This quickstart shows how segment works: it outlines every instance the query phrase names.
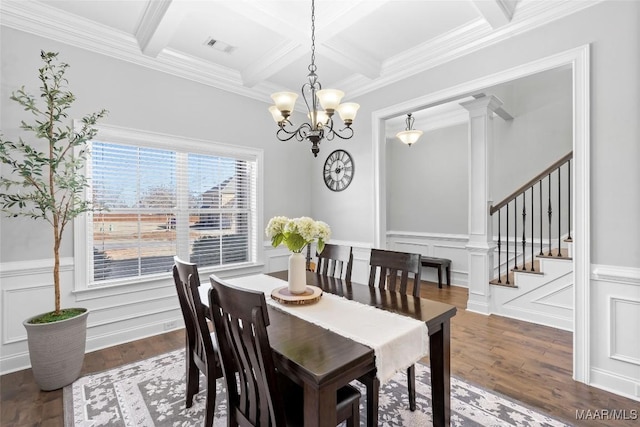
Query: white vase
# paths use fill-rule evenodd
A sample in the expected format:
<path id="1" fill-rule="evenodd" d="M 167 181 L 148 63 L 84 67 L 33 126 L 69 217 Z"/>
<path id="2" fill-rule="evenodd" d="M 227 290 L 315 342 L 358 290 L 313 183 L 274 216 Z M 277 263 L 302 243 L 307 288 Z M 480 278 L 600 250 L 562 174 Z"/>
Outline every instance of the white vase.
<path id="1" fill-rule="evenodd" d="M 289 291 L 293 294 L 303 294 L 306 290 L 306 271 L 305 264 L 306 260 L 304 254 L 295 252 L 290 255 L 289 259 L 288 282 Z"/>

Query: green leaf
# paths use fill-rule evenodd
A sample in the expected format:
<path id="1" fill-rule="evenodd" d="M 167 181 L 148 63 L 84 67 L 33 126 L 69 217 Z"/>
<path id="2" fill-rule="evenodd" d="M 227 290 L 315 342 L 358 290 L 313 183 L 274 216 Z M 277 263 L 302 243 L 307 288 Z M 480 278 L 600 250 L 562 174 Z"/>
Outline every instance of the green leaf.
<path id="1" fill-rule="evenodd" d="M 282 243 L 284 239 L 284 235 L 281 233 L 276 235 L 275 235 L 272 240 L 272 245 L 273 247 L 277 247 Z"/>

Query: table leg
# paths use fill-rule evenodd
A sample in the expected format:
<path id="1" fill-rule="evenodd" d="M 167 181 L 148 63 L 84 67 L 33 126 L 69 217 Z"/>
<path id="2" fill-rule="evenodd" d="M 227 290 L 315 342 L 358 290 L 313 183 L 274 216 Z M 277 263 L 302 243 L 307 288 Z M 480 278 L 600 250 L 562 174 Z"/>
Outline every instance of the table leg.
<path id="1" fill-rule="evenodd" d="M 433 412 L 433 427 L 444 427 L 450 425 L 450 322 L 448 319 L 441 324 L 440 330 L 430 335 L 430 358 Z"/>
<path id="2" fill-rule="evenodd" d="M 303 387 L 304 399 L 304 427 L 334 427 L 337 416 L 336 412 L 337 398 L 337 390 L 333 387 L 322 387 L 318 389 L 305 382 Z"/>
<path id="3" fill-rule="evenodd" d="M 438 273 L 438 288 L 442 289 L 442 269 L 439 265 L 439 267 L 437 267 Z"/>
<path id="4" fill-rule="evenodd" d="M 374 372 L 373 372 L 357 379 L 366 386 L 366 401 L 367 427 L 377 427 L 378 423 L 378 402 L 380 382 Z"/>
<path id="5" fill-rule="evenodd" d="M 451 276 L 450 265 L 447 265 L 446 269 L 447 281 L 447 286 L 450 286 L 451 284 Z"/>

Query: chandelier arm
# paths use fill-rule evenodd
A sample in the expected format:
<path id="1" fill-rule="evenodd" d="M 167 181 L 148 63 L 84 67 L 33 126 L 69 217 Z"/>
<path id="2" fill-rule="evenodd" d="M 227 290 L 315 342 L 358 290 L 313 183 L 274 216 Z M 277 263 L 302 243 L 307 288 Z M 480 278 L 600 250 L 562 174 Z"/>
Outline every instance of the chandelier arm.
<path id="1" fill-rule="evenodd" d="M 335 135 L 339 138 L 344 140 L 349 139 L 354 135 L 354 131 L 351 127 L 347 126 L 346 127 L 342 129 L 337 131 L 332 129 L 331 134 L 331 138 L 332 140 Z"/>
<path id="2" fill-rule="evenodd" d="M 308 132 L 312 131 L 311 126 L 306 122 L 302 124 L 295 130 L 287 130 L 284 126 L 284 124 L 281 125 L 276 134 L 277 138 L 281 141 L 286 141 L 290 140 L 295 137 L 299 141 L 303 141 L 307 136 Z"/>
<path id="3" fill-rule="evenodd" d="M 288 141 L 295 137 L 298 133 L 297 131 L 295 132 L 289 132 L 284 129 L 285 128 L 280 128 L 276 133 L 278 140 L 283 141 Z"/>

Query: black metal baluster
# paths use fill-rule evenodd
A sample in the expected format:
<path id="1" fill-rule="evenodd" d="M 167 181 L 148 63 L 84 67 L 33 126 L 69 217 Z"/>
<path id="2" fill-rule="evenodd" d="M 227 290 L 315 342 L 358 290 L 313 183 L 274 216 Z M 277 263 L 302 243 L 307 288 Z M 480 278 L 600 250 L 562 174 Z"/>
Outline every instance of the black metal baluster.
<path id="1" fill-rule="evenodd" d="M 522 247 L 523 251 L 522 260 L 522 266 L 521 270 L 525 271 L 526 270 L 525 266 L 526 246 L 526 234 L 525 236 L 526 228 L 526 198 L 525 200 L 526 193 L 526 189 L 522 194 L 523 199 L 522 218 L 523 229 L 522 236 Z"/>
<path id="2" fill-rule="evenodd" d="M 558 249 L 557 256 L 560 257 L 562 256 L 561 251 L 561 170 L 559 166 L 557 170 L 558 174 Z"/>
<path id="3" fill-rule="evenodd" d="M 552 217 L 551 196 L 551 175 L 549 172 L 548 179 L 548 185 L 549 189 L 548 200 L 548 219 L 549 225 L 548 230 L 549 240 L 548 238 L 549 244 L 549 249 L 548 256 L 553 256 L 552 252 L 551 243 L 552 242 L 551 235 L 551 225 Z"/>
<path id="4" fill-rule="evenodd" d="M 539 182 L 539 208 L 540 236 L 540 250 L 539 254 L 540 256 L 544 255 L 543 250 L 543 213 L 542 208 L 543 210 L 542 191 L 542 179 L 540 179 Z"/>
<path id="5" fill-rule="evenodd" d="M 567 163 L 568 167 L 568 176 L 567 180 L 568 194 L 568 236 L 566 240 L 568 242 L 572 242 L 571 229 L 571 207 L 572 203 L 571 194 L 571 159 L 569 159 Z"/>
<path id="6" fill-rule="evenodd" d="M 534 188 L 532 185 L 531 190 L 531 211 L 532 215 L 531 222 L 531 235 L 532 239 L 531 248 L 531 252 L 532 256 L 531 261 L 531 271 L 535 273 L 534 260 L 534 220 L 533 216 L 534 210 Z"/>
<path id="7" fill-rule="evenodd" d="M 497 242 L 498 250 L 498 283 L 501 283 L 501 210 L 498 210 L 498 244 Z"/>
<path id="8" fill-rule="evenodd" d="M 518 221 L 517 214 L 518 216 L 517 211 L 518 211 L 517 206 L 517 197 L 514 197 L 513 201 L 514 203 L 514 266 L 513 271 L 518 270 L 517 261 L 517 246 L 518 248 L 517 241 L 517 219 Z"/>
<path id="9" fill-rule="evenodd" d="M 509 277 L 509 270 L 508 266 L 509 260 L 508 261 L 509 254 L 508 256 L 509 242 L 509 203 L 507 203 L 506 206 L 506 244 L 507 242 L 506 249 L 506 260 L 505 264 L 506 268 L 506 284 L 510 284 Z"/>

